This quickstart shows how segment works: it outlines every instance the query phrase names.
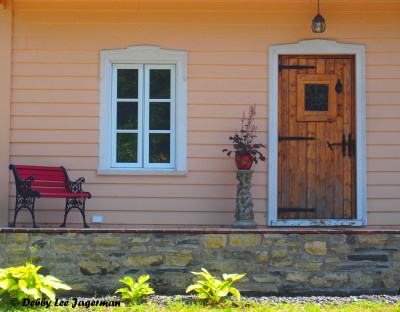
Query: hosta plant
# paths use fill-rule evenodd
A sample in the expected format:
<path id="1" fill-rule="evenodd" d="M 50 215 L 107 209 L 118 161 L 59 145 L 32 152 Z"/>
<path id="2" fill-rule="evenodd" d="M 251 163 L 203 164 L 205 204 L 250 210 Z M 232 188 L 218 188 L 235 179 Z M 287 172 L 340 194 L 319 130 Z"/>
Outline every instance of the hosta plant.
<path id="1" fill-rule="evenodd" d="M 54 301 L 55 299 L 55 293 L 54 289 L 59 289 L 70 290 L 70 287 L 57 278 L 51 275 L 44 276 L 38 273 L 41 267 L 33 265 L 32 260 L 27 262 L 25 266 L 11 267 L 3 269 L 0 269 L 0 296 L 6 292 L 10 295 L 11 298 L 16 298 L 19 300 L 26 298 L 32 300 L 40 299 L 45 295 L 50 299 Z M 31 253 L 35 252 L 36 248 L 31 248 Z"/>
<path id="2" fill-rule="evenodd" d="M 232 294 L 240 302 L 241 296 L 239 290 L 231 286 L 234 282 L 239 280 L 247 274 L 223 274 L 223 280 L 218 279 L 207 271 L 206 269 L 202 268 L 201 271 L 203 272 L 191 272 L 192 274 L 200 276 L 201 278 L 187 288 L 186 293 L 193 291 L 197 292 L 196 293 L 197 299 L 206 301 L 211 304 L 217 304 L 225 300 L 226 300 L 228 294 Z"/>
<path id="3" fill-rule="evenodd" d="M 115 293 L 121 293 L 122 299 L 127 300 L 135 304 L 140 304 L 146 299 L 148 295 L 154 294 L 154 290 L 149 285 L 147 282 L 149 279 L 149 275 L 144 275 L 139 277 L 138 281 L 136 283 L 135 279 L 129 276 L 126 276 L 122 279 L 118 281 L 124 283 L 129 286 L 129 289 L 126 287 L 118 289 Z"/>

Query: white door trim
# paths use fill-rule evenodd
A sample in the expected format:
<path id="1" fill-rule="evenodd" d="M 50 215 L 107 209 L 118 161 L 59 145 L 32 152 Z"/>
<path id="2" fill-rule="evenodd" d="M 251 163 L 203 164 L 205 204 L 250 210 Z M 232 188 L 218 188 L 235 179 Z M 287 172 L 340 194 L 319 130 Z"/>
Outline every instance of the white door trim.
<path id="1" fill-rule="evenodd" d="M 366 225 L 367 221 L 366 202 L 366 106 L 365 83 L 365 46 L 361 45 L 338 43 L 332 40 L 325 40 L 316 39 L 312 40 L 307 40 L 292 44 L 269 46 L 269 139 L 268 154 L 269 158 L 268 163 L 268 226 L 361 226 Z M 279 55 L 336 55 L 340 54 L 355 55 L 355 81 L 356 85 L 355 94 L 356 116 L 356 144 L 357 182 L 357 219 L 341 219 L 283 220 L 278 220 L 277 215 L 278 185 L 278 76 L 278 59 Z"/>

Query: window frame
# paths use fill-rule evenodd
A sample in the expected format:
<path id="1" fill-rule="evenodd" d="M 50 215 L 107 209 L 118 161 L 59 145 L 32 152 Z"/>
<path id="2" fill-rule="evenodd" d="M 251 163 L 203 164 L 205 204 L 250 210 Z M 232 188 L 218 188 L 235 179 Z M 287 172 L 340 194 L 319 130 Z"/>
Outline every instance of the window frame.
<path id="1" fill-rule="evenodd" d="M 99 163 L 97 173 L 109 175 L 187 175 L 187 51 L 168 50 L 152 46 L 133 46 L 125 49 L 109 50 L 104 50 L 100 51 L 100 106 L 99 129 Z M 130 165 L 121 164 L 115 166 L 115 153 L 113 150 L 113 142 L 114 138 L 113 127 L 113 117 L 116 112 L 116 106 L 112 105 L 114 100 L 112 92 L 116 79 L 111 79 L 114 72 L 113 67 L 118 65 L 135 68 L 136 65 L 143 66 L 144 72 L 152 68 L 174 68 L 175 74 L 175 78 L 171 83 L 174 92 L 175 105 L 171 105 L 171 126 L 172 122 L 176 126 L 171 128 L 171 164 L 159 164 L 149 163 L 148 159 L 142 159 L 144 167 L 130 164 Z M 144 99 L 149 103 L 148 95 L 143 94 Z M 143 150 L 145 153 L 147 148 L 143 146 Z M 145 136 L 149 133 L 142 131 Z M 145 73 L 144 76 L 149 75 Z"/>
<path id="2" fill-rule="evenodd" d="M 143 118 L 139 117 L 143 115 L 143 106 L 141 102 L 143 98 L 143 79 L 138 79 L 138 95 L 137 99 L 119 99 L 117 95 L 117 86 L 118 82 L 117 75 L 118 69 L 138 69 L 138 77 L 143 76 L 143 65 L 139 64 L 122 64 L 118 63 L 112 65 L 111 97 L 110 107 L 111 113 L 111 129 L 110 127 L 111 135 L 111 160 L 110 168 L 141 168 L 143 162 L 142 155 L 144 154 L 139 151 L 143 151 Z M 118 163 L 116 159 L 117 157 L 116 147 L 117 135 L 119 133 L 136 133 L 138 142 L 137 151 L 138 151 L 136 163 Z M 117 120 L 118 102 L 133 102 L 137 100 L 138 110 L 138 123 L 137 130 L 117 130 Z"/>
<path id="3" fill-rule="evenodd" d="M 144 102 L 145 109 L 144 110 L 144 127 L 143 131 L 144 137 L 143 156 L 144 154 L 143 164 L 145 168 L 156 168 L 173 169 L 175 166 L 175 150 L 176 120 L 175 116 L 176 100 L 175 94 L 176 86 L 176 81 L 171 78 L 170 99 L 150 99 L 149 88 L 145 87 Z M 170 163 L 151 163 L 149 159 L 150 134 L 155 134 L 157 133 L 166 133 L 170 134 Z M 170 130 L 151 130 L 149 125 L 150 121 L 150 107 L 152 102 L 158 103 L 165 102 L 170 102 Z M 167 69 L 171 71 L 171 77 L 176 77 L 175 67 L 170 65 L 146 64 L 144 70 L 145 84 L 150 85 L 150 70 L 155 69 Z"/>
<path id="4" fill-rule="evenodd" d="M 337 94 L 335 91 L 335 86 L 338 78 L 336 74 L 297 74 L 297 87 L 298 85 L 297 94 L 297 121 L 313 121 L 324 122 L 335 121 L 337 117 Z M 305 109 L 305 88 L 306 84 L 315 84 L 328 85 L 328 111 L 313 111 Z"/>

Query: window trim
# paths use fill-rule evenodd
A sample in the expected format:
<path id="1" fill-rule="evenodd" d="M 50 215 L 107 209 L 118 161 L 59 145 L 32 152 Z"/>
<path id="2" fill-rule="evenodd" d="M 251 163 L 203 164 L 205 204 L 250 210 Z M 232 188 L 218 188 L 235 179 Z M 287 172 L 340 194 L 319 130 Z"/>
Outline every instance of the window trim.
<path id="1" fill-rule="evenodd" d="M 187 175 L 187 51 L 182 51 L 161 49 L 160 47 L 152 46 L 132 46 L 124 49 L 108 50 L 104 50 L 100 51 L 100 106 L 99 129 L 99 163 L 97 173 L 109 175 Z M 143 64 L 166 65 L 175 65 L 175 121 L 175 147 L 173 153 L 175 153 L 175 164 L 174 168 L 167 169 L 159 168 L 129 168 L 125 167 L 121 168 L 112 167 L 112 137 L 111 124 L 112 120 L 111 89 L 111 77 L 113 64 Z"/>

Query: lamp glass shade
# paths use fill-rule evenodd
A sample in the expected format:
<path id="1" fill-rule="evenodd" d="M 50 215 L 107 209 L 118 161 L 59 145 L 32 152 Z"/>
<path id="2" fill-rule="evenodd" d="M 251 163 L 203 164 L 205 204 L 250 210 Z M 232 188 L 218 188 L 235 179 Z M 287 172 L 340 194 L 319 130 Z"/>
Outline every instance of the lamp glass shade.
<path id="1" fill-rule="evenodd" d="M 326 28 L 325 19 L 318 13 L 314 18 L 312 22 L 312 31 L 315 33 L 322 33 L 324 32 Z"/>

